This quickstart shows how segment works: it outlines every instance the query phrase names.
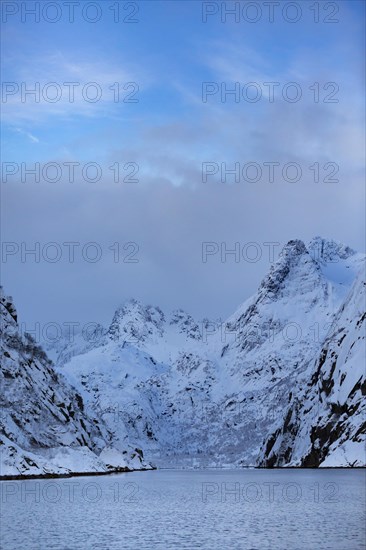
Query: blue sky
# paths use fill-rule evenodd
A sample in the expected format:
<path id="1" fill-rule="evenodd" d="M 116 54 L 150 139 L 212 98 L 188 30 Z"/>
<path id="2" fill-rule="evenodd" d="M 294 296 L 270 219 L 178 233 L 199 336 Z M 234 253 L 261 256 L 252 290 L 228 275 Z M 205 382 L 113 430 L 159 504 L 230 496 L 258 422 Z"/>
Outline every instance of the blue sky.
<path id="1" fill-rule="evenodd" d="M 216 261 L 203 265 L 200 251 L 202 241 L 233 242 L 283 242 L 296 237 L 306 240 L 319 233 L 363 250 L 363 168 L 364 164 L 363 113 L 363 36 L 364 3 L 357 1 L 319 2 L 320 22 L 315 24 L 310 2 L 296 2 L 303 14 L 297 23 L 286 22 L 282 14 L 286 1 L 276 7 L 274 23 L 269 23 L 266 4 L 259 2 L 262 15 L 256 23 L 230 18 L 222 24 L 220 11 L 202 22 L 203 3 L 196 1 L 120 2 L 123 17 L 138 5 L 137 23 L 113 22 L 112 1 L 97 2 L 102 19 L 94 24 L 83 20 L 81 10 L 88 2 L 76 4 L 74 24 L 68 21 L 66 5 L 60 0 L 61 20 L 55 23 L 21 20 L 21 10 L 3 22 L 2 44 L 3 82 L 30 86 L 55 82 L 62 88 L 62 99 L 57 102 L 22 100 L 19 92 L 8 96 L 2 103 L 3 162 L 26 163 L 96 162 L 103 168 L 103 178 L 98 183 L 65 181 L 64 172 L 59 183 L 19 181 L 19 173 L 1 185 L 4 205 L 3 238 L 6 242 L 97 242 L 106 247 L 115 242 L 139 242 L 139 264 L 126 265 L 84 262 L 22 262 L 16 254 L 3 265 L 3 278 L 6 291 L 13 294 L 27 321 L 72 318 L 107 320 L 118 303 L 131 296 L 168 308 L 183 307 L 200 316 L 226 315 L 253 292 L 270 264 L 264 259 L 254 264 Z M 291 186 L 280 178 L 273 184 L 223 184 L 213 177 L 208 186 L 202 183 L 202 162 L 251 162 L 298 162 L 305 174 L 298 184 Z M 202 103 L 202 82 L 226 83 L 227 87 L 255 81 L 264 94 L 258 103 L 228 100 L 223 104 L 218 93 Z M 77 91 L 74 103 L 69 102 L 64 82 L 80 82 L 79 90 L 89 82 L 96 82 L 102 91 L 102 100 L 90 104 Z M 314 164 L 338 163 L 340 180 L 338 184 L 314 183 L 308 167 Z M 108 167 L 116 163 L 139 165 L 138 184 L 114 184 Z M 132 82 L 138 84 L 137 103 L 114 102 L 110 85 Z M 296 82 L 304 95 L 295 103 L 282 100 L 280 92 L 288 82 Z M 338 85 L 337 103 L 323 103 L 326 91 L 321 88 L 331 81 Z M 265 82 L 279 82 L 274 103 L 267 101 Z M 323 23 L 334 4 L 338 8 L 337 23 Z M 315 104 L 310 86 L 319 81 L 321 100 Z M 93 304 L 91 297 L 100 294 L 100 304 Z M 220 9 L 221 2 L 209 3 Z"/>

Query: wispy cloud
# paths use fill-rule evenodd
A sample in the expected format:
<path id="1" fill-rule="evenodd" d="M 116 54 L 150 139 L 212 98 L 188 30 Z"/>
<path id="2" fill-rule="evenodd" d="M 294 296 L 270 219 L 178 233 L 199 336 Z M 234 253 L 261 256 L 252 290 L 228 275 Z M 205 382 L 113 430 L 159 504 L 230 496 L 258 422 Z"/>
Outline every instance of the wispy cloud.
<path id="1" fill-rule="evenodd" d="M 119 63 L 104 59 L 92 60 L 85 58 L 73 59 L 70 54 L 58 52 L 45 56 L 26 60 L 21 57 L 14 63 L 4 68 L 2 106 L 3 120 L 8 123 L 20 122 L 25 121 L 40 124 L 52 118 L 92 117 L 96 118 L 113 116 L 127 105 L 125 101 L 137 96 L 138 91 L 142 84 L 146 84 L 141 72 L 128 66 L 121 67 Z M 136 85 L 125 86 L 132 82 Z"/>
<path id="2" fill-rule="evenodd" d="M 30 142 L 35 143 L 39 143 L 40 139 L 31 133 L 20 128 L 15 128 L 14 130 L 18 133 L 28 138 Z"/>

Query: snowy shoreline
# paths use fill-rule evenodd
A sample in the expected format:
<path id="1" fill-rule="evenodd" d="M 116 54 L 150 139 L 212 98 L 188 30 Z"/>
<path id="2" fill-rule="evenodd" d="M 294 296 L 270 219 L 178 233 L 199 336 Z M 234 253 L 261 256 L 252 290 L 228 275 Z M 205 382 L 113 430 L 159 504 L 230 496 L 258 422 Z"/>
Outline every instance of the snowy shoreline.
<path id="1" fill-rule="evenodd" d="M 20 475 L 10 475 L 0 476 L 0 481 L 16 481 L 39 479 L 47 479 L 64 478 L 98 476 L 102 476 L 114 474 L 135 472 L 156 470 L 155 466 L 150 468 L 135 469 L 123 468 L 116 469 L 114 470 L 97 472 L 93 471 L 89 472 L 81 472 L 63 473 L 58 474 L 56 473 L 38 474 L 30 475 L 32 474 Z"/>

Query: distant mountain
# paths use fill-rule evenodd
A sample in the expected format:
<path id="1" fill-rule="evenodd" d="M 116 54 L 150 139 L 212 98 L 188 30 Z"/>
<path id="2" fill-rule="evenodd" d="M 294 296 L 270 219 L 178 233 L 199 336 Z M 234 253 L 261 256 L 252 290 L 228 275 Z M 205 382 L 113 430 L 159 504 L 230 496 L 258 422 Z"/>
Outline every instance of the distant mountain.
<path id="1" fill-rule="evenodd" d="M 91 472 L 105 472 L 119 468 L 140 469 L 146 465 L 139 449 L 135 450 L 128 445 L 119 452 L 114 448 L 111 435 L 102 421 L 86 410 L 82 397 L 66 380 L 63 376 L 55 371 L 51 362 L 41 347 L 37 345 L 29 334 L 21 335 L 19 329 L 16 310 L 11 297 L 5 296 L 1 288 L 0 304 L 1 308 L 1 338 L 0 405 L 2 413 L 0 423 L 0 445 L 1 453 L 0 476 L 60 474 Z"/>

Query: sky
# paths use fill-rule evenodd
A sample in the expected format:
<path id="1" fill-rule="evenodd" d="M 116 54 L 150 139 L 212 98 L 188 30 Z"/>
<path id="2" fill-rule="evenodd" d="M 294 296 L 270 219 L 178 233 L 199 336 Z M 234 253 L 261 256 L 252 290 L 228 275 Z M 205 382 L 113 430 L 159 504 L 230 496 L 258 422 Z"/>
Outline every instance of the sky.
<path id="1" fill-rule="evenodd" d="M 13 296 L 21 318 L 30 331 L 36 323 L 91 322 L 109 323 L 116 307 L 132 297 L 169 311 L 181 307 L 197 317 L 226 318 L 255 291 L 284 244 L 291 239 L 309 240 L 317 235 L 340 241 L 360 251 L 364 251 L 364 2 L 356 0 L 335 2 L 205 2 L 173 1 L 32 2 L 2 2 L 2 226 L 2 281 L 6 293 Z"/>

